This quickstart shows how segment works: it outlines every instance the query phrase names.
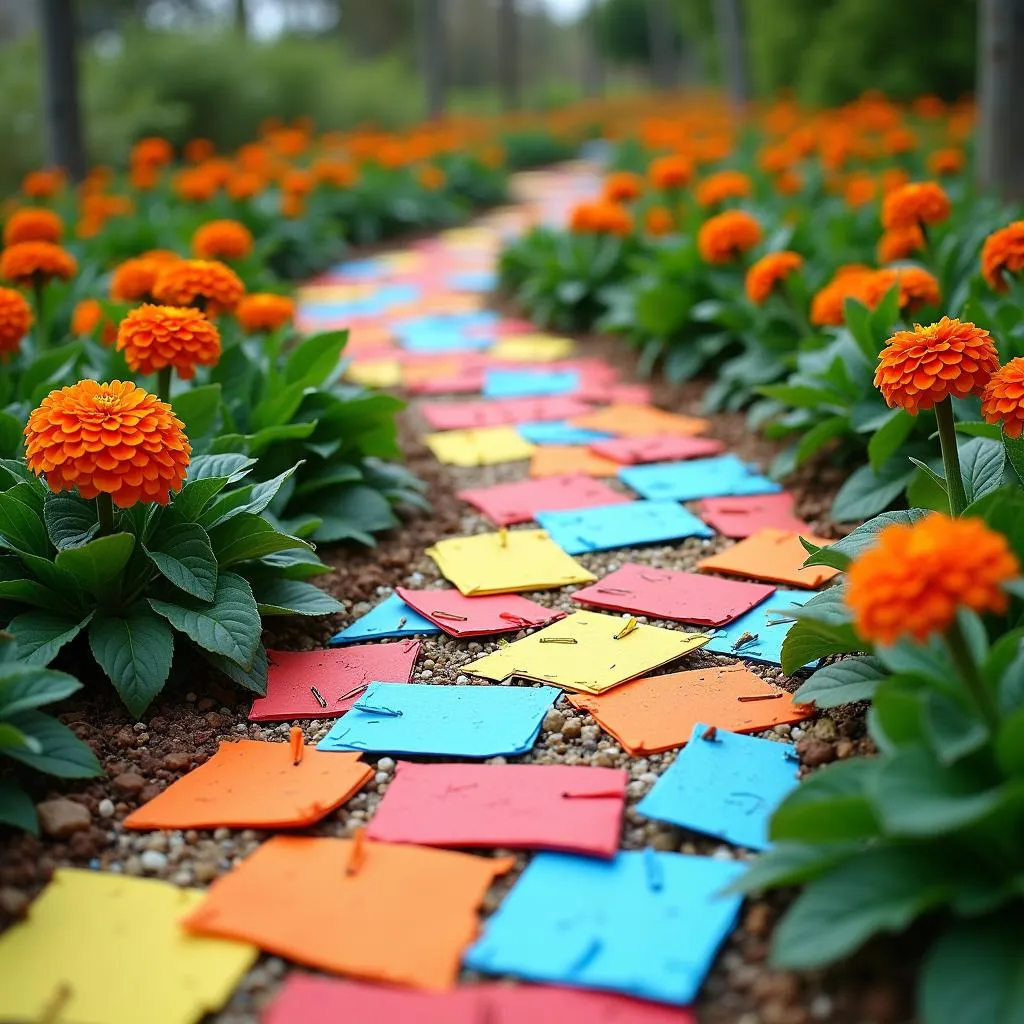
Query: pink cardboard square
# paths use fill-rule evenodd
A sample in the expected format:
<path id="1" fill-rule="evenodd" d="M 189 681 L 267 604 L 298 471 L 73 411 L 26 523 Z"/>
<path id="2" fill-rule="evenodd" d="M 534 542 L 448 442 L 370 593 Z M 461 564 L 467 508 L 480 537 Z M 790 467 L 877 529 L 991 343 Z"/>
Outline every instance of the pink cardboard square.
<path id="1" fill-rule="evenodd" d="M 703 499 L 697 504 L 696 512 L 708 525 L 725 536 L 734 539 L 744 539 L 764 528 L 772 528 L 805 535 L 813 532 L 811 527 L 793 514 L 794 498 L 792 494 L 784 493 L 753 496 L 710 498 Z"/>
<path id="2" fill-rule="evenodd" d="M 638 464 L 676 461 L 685 459 L 705 457 L 720 454 L 726 450 L 725 444 L 717 439 L 671 435 L 658 435 L 645 437 L 625 437 L 609 439 L 591 444 L 589 449 L 597 454 L 623 464 Z"/>
<path id="3" fill-rule="evenodd" d="M 405 603 L 451 636 L 460 637 L 487 635 L 518 631 L 524 628 L 537 627 L 565 617 L 565 612 L 547 608 L 529 599 L 513 594 L 466 596 L 456 589 L 427 590 L 419 591 L 398 587 L 395 592 Z"/>
<path id="4" fill-rule="evenodd" d="M 583 415 L 591 411 L 592 406 L 572 397 L 555 396 L 551 397 L 422 403 L 421 412 L 428 423 L 434 430 L 465 429 L 476 427 L 508 425 L 519 423 L 560 420 Z"/>
<path id="5" fill-rule="evenodd" d="M 532 521 L 537 512 L 571 510 L 629 502 L 633 499 L 613 489 L 599 480 L 579 474 L 570 474 L 522 480 L 480 488 L 468 489 L 458 493 L 458 497 L 473 505 L 497 525 L 502 526 Z"/>

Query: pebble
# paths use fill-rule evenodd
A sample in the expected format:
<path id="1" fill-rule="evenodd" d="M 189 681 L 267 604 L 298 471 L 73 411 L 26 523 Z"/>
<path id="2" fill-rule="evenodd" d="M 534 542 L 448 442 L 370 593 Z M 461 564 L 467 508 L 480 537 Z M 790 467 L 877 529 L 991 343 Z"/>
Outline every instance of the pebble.
<path id="1" fill-rule="evenodd" d="M 811 735 L 819 739 L 827 741 L 831 741 L 836 739 L 838 735 L 837 729 L 834 720 L 829 717 L 822 717 L 815 722 L 811 728 Z"/>
<path id="2" fill-rule="evenodd" d="M 796 751 L 803 764 L 809 767 L 817 767 L 834 761 L 836 757 L 835 747 L 824 740 L 809 736 L 805 736 L 796 742 Z"/>
<path id="3" fill-rule="evenodd" d="M 168 859 L 165 854 L 153 849 L 147 849 L 141 854 L 140 861 L 142 868 L 148 873 L 156 873 L 165 870 L 168 865 Z"/>
<path id="4" fill-rule="evenodd" d="M 77 802 L 64 798 L 59 798 L 39 803 L 36 808 L 41 829 L 44 834 L 53 838 L 64 839 L 76 833 L 91 828 L 91 815 L 87 807 Z"/>
<path id="5" fill-rule="evenodd" d="M 564 723 L 561 729 L 561 733 L 565 739 L 579 739 L 582 733 L 582 727 L 580 721 L 575 718 L 569 718 Z"/>
<path id="6" fill-rule="evenodd" d="M 113 816 L 115 812 L 115 804 L 108 798 L 104 798 L 99 801 L 97 809 L 99 816 L 103 818 L 109 818 Z"/>
<path id="7" fill-rule="evenodd" d="M 137 794 L 146 786 L 146 781 L 142 776 L 135 772 L 125 772 L 115 776 L 112 780 L 112 785 L 122 796 L 132 796 Z"/>
<path id="8" fill-rule="evenodd" d="M 30 903 L 29 895 L 9 886 L 0 887 L 0 912 L 14 919 L 20 919 L 26 912 Z"/>
<path id="9" fill-rule="evenodd" d="M 542 723 L 542 727 L 545 732 L 553 733 L 557 733 L 561 732 L 565 721 L 565 717 L 562 712 L 553 708 L 546 713 Z"/>
<path id="10" fill-rule="evenodd" d="M 394 771 L 396 764 L 395 760 L 390 757 L 383 757 L 378 760 L 377 765 L 378 770 L 389 773 Z"/>

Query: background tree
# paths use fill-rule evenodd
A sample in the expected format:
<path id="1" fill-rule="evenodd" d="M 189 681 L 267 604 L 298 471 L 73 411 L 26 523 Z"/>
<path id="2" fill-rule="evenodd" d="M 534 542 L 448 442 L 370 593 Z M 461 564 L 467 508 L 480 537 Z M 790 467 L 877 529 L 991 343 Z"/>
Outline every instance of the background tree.
<path id="1" fill-rule="evenodd" d="M 45 115 L 47 160 L 50 164 L 64 168 L 76 180 L 81 180 L 86 174 L 79 97 L 78 63 L 75 10 L 73 0 L 39 0 L 38 7 L 42 57 L 43 85 L 43 102 Z"/>
<path id="2" fill-rule="evenodd" d="M 420 39 L 420 55 L 426 98 L 427 115 L 432 119 L 438 119 L 443 115 L 445 106 L 445 51 L 444 22 L 442 14 L 442 0 L 420 0 L 418 7 L 418 31 Z"/>
<path id="3" fill-rule="evenodd" d="M 521 105 L 519 56 L 520 48 L 520 28 L 516 0 L 498 0 L 498 75 L 502 106 L 507 111 L 517 110 Z"/>
<path id="4" fill-rule="evenodd" d="M 982 187 L 992 189 L 1005 199 L 1024 200 L 1024 134 L 1021 130 L 1021 119 L 1024 114 L 1024 0 L 981 0 L 978 46 L 978 178 Z"/>

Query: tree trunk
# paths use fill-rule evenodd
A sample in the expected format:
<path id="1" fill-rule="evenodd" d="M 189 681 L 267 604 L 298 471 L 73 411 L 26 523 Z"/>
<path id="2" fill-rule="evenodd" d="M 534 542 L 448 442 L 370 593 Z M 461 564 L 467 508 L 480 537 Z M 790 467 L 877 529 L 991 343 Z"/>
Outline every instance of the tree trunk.
<path id="1" fill-rule="evenodd" d="M 582 26 L 584 30 L 583 53 L 583 82 L 584 94 L 588 97 L 600 97 L 604 91 L 604 69 L 600 44 L 600 26 L 597 0 L 588 0 Z"/>
<path id="2" fill-rule="evenodd" d="M 655 88 L 661 91 L 671 90 L 676 84 L 676 60 L 674 52 L 674 35 L 671 10 L 666 0 L 647 0 L 647 16 L 652 82 Z"/>
<path id="3" fill-rule="evenodd" d="M 39 0 L 38 7 L 42 51 L 43 93 L 47 154 L 48 163 L 63 168 L 77 181 L 85 177 L 86 170 L 82 136 L 79 99 L 74 0 Z"/>
<path id="4" fill-rule="evenodd" d="M 249 31 L 247 5 L 246 0 L 234 0 L 233 26 L 236 32 L 243 38 L 248 38 Z"/>
<path id="5" fill-rule="evenodd" d="M 1024 0 L 982 0 L 979 11 L 978 90 L 979 101 L 977 174 L 980 186 L 994 191 L 1004 200 L 1024 200 L 1024 134 L 1020 129 L 1020 119 L 1024 104 Z"/>
<path id="6" fill-rule="evenodd" d="M 515 0 L 499 0 L 498 15 L 498 61 L 499 83 L 503 108 L 507 111 L 519 110 L 521 104 L 519 66 L 519 23 Z"/>
<path id="7" fill-rule="evenodd" d="M 715 0 L 715 17 L 726 86 L 730 101 L 736 112 L 742 112 L 750 100 L 751 94 L 746 45 L 744 14 L 742 6 L 743 0 Z"/>

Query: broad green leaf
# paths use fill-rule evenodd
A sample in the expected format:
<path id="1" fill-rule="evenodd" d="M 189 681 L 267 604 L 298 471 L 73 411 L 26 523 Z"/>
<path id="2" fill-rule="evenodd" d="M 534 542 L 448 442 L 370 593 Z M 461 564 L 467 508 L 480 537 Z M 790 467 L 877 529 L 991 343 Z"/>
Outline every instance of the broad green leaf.
<path id="1" fill-rule="evenodd" d="M 45 525 L 51 542 L 58 551 L 84 545 L 94 537 L 99 529 L 97 514 L 95 503 L 69 494 L 48 494 L 45 499 L 43 508 Z"/>
<path id="2" fill-rule="evenodd" d="M 804 566 L 827 565 L 844 571 L 850 562 L 875 546 L 878 534 L 882 529 L 895 524 L 910 525 L 927 515 L 927 510 L 911 509 L 906 511 L 898 511 L 884 512 L 858 527 L 845 537 L 826 547 L 821 547 L 804 562 Z"/>
<path id="3" fill-rule="evenodd" d="M 0 538 L 18 551 L 48 559 L 51 557 L 51 546 L 43 518 L 33 510 L 33 499 L 39 495 L 30 483 L 20 483 L 0 493 Z"/>
<path id="4" fill-rule="evenodd" d="M 8 631 L 16 637 L 18 645 L 18 658 L 25 663 L 35 665 L 46 665 L 55 658 L 62 647 L 78 636 L 92 618 L 92 613 L 81 620 L 46 611 L 33 611 L 16 616 L 7 626 Z"/>
<path id="5" fill-rule="evenodd" d="M 940 477 L 930 467 L 927 471 L 918 466 L 906 490 L 907 503 L 917 510 L 924 511 L 938 511 L 948 515 L 950 510 L 949 498 L 944 479 Z"/>
<path id="6" fill-rule="evenodd" d="M 248 561 L 239 573 L 249 580 L 273 578 L 303 580 L 335 571 L 332 567 L 321 562 L 310 548 L 284 550 L 264 556 L 257 561 Z"/>
<path id="7" fill-rule="evenodd" d="M 281 551 L 297 548 L 311 549 L 305 542 L 278 531 L 261 516 L 243 512 L 212 528 L 209 535 L 212 548 L 218 563 L 223 568 L 245 560 L 256 559 Z"/>
<path id="8" fill-rule="evenodd" d="M 227 658 L 205 651 L 201 651 L 203 658 L 216 669 L 244 688 L 261 696 L 265 696 L 267 691 L 267 681 L 269 666 L 266 649 L 260 644 L 255 658 L 251 666 L 244 669 Z"/>
<path id="9" fill-rule="evenodd" d="M 193 522 L 199 518 L 207 504 L 229 483 L 229 477 L 208 477 L 188 482 L 174 498 L 171 507 L 179 518 L 186 521 Z"/>
<path id="10" fill-rule="evenodd" d="M 251 499 L 245 510 L 254 513 L 261 513 L 267 508 L 283 487 L 293 476 L 303 463 L 300 462 L 269 480 L 256 483 L 253 487 Z"/>
<path id="11" fill-rule="evenodd" d="M 361 485 L 322 491 L 304 506 L 304 512 L 322 518 L 322 524 L 313 536 L 316 540 L 322 542 L 334 542 L 351 539 L 370 545 L 375 543 L 372 534 L 399 526 L 399 521 L 392 510 L 389 502 L 377 491 Z"/>
<path id="12" fill-rule="evenodd" d="M 44 388 L 44 394 L 40 396 L 40 400 L 51 387 L 58 386 L 54 382 L 63 381 L 68 376 L 82 352 L 83 345 L 80 341 L 52 348 L 36 356 L 23 374 L 20 383 L 20 391 L 23 396 L 34 398 L 37 391 Z M 36 405 L 39 401 L 33 401 L 31 405 Z M 78 379 L 71 376 L 71 380 Z"/>
<path id="13" fill-rule="evenodd" d="M 912 468 L 890 461 L 878 474 L 869 466 L 862 466 L 849 477 L 837 493 L 832 510 L 833 517 L 838 521 L 843 522 L 869 518 L 883 511 L 901 495 L 912 475 Z"/>
<path id="14" fill-rule="evenodd" d="M 1016 476 L 1018 483 L 1024 486 L 1024 436 L 1016 438 L 1010 438 L 1003 432 L 1002 440 L 1005 456 Z"/>
<path id="15" fill-rule="evenodd" d="M 188 483 L 209 478 L 224 477 L 228 478 L 228 482 L 236 482 L 244 477 L 256 463 L 256 459 L 237 453 L 223 453 L 214 455 L 200 455 L 191 460 L 186 479 Z"/>
<path id="16" fill-rule="evenodd" d="M 891 672 L 919 676 L 947 686 L 952 676 L 951 659 L 941 639 L 937 637 L 931 637 L 924 643 L 919 643 L 909 640 L 902 640 L 893 645 L 881 645 L 876 650 L 877 657 Z"/>
<path id="17" fill-rule="evenodd" d="M 265 428 L 284 426 L 288 425 L 301 404 L 308 387 L 300 381 L 282 388 L 272 395 L 265 395 L 260 403 L 252 410 L 251 419 L 252 428 L 257 431 Z"/>
<path id="18" fill-rule="evenodd" d="M 39 825 L 34 805 L 30 797 L 10 779 L 0 779 L 0 825 L 8 826 L 35 835 L 39 835 Z"/>
<path id="19" fill-rule="evenodd" d="M 14 750 L 24 750 L 34 753 L 42 752 L 39 742 L 8 721 L 0 720 L 0 753 L 8 753 Z"/>
<path id="20" fill-rule="evenodd" d="M 184 422 L 186 435 L 194 442 L 212 433 L 217 424 L 221 401 L 221 384 L 214 383 L 195 387 L 176 395 L 171 403 L 175 414 Z"/>
<path id="21" fill-rule="evenodd" d="M 55 561 L 57 568 L 69 573 L 82 588 L 90 593 L 102 597 L 109 588 L 111 583 L 120 576 L 135 548 L 135 537 L 129 533 L 118 533 L 94 539 L 79 547 L 64 549 L 57 554 Z"/>
<path id="22" fill-rule="evenodd" d="M 7 600 L 59 613 L 64 612 L 68 606 L 68 597 L 35 580 L 20 579 L 18 580 L 0 580 L 0 600 Z"/>
<path id="23" fill-rule="evenodd" d="M 19 712 L 35 708 L 64 699 L 82 688 L 82 684 L 75 678 L 62 672 L 32 666 L 15 664 L 6 666 L 0 676 L 0 719 L 7 718 Z"/>
<path id="24" fill-rule="evenodd" d="M 34 769 L 64 778 L 88 778 L 102 774 L 102 769 L 90 747 L 76 736 L 72 731 L 52 717 L 36 710 L 26 710 L 11 718 L 12 723 L 38 741 L 43 751 L 38 754 L 23 750 L 10 750 L 6 752 L 12 758 Z"/>
<path id="25" fill-rule="evenodd" d="M 877 658 L 868 656 L 846 658 L 820 668 L 798 689 L 793 698 L 796 703 L 813 703 L 820 709 L 832 708 L 845 704 L 871 699 L 880 681 L 889 675 L 884 666 Z"/>
<path id="26" fill-rule="evenodd" d="M 0 455 L 7 457 L 14 457 L 19 453 L 23 438 L 23 423 L 17 417 L 8 412 L 0 410 Z"/>
<path id="27" fill-rule="evenodd" d="M 891 754 L 906 746 L 926 742 L 927 735 L 924 724 L 924 695 L 921 691 L 930 685 L 910 676 L 894 675 L 882 681 L 876 690 L 868 716 L 869 733 L 881 752 Z"/>
<path id="28" fill-rule="evenodd" d="M 729 887 L 730 891 L 748 894 L 760 893 L 773 888 L 802 884 L 824 873 L 835 865 L 857 854 L 865 848 L 862 842 L 838 843 L 812 843 L 780 842 L 772 845 L 749 864 L 748 871 Z"/>
<path id="29" fill-rule="evenodd" d="M 885 424 L 877 429 L 868 444 L 869 463 L 873 470 L 879 471 L 888 460 L 893 457 L 909 436 L 914 426 L 914 418 L 903 409 L 894 409 Z"/>
<path id="30" fill-rule="evenodd" d="M 1002 435 L 1000 426 L 997 424 L 992 424 L 982 421 L 958 422 L 955 425 L 958 434 L 962 434 L 966 436 L 981 437 L 996 440 L 1001 440 Z"/>
<path id="31" fill-rule="evenodd" d="M 1020 707 L 1002 721 L 996 738 L 995 751 L 999 766 L 1006 775 L 1024 779 L 1024 707 Z"/>
<path id="32" fill-rule="evenodd" d="M 974 501 L 996 490 L 1002 485 L 1005 460 L 1004 447 L 998 442 L 981 438 L 975 438 L 958 446 L 962 473 L 968 501 Z"/>
<path id="33" fill-rule="evenodd" d="M 880 834 L 879 822 L 867 795 L 878 766 L 869 758 L 834 762 L 804 779 L 776 810 L 770 822 L 770 835 L 773 841 L 837 842 L 870 838 Z"/>
<path id="34" fill-rule="evenodd" d="M 315 616 L 335 614 L 344 610 L 344 606 L 314 585 L 296 580 L 259 580 L 254 583 L 254 593 L 261 615 L 279 615 L 296 614 L 308 616 Z"/>
<path id="35" fill-rule="evenodd" d="M 818 423 L 808 431 L 802 435 L 795 449 L 795 465 L 798 466 L 817 453 L 830 441 L 846 433 L 848 429 L 848 418 L 844 415 L 830 417 Z"/>
<path id="36" fill-rule="evenodd" d="M 328 381 L 337 370 L 342 352 L 348 340 L 349 331 L 343 330 L 316 334 L 307 338 L 294 348 L 288 356 L 284 371 L 286 381 L 290 384 L 300 384 L 310 387 L 317 387 Z"/>
<path id="37" fill-rule="evenodd" d="M 164 620 L 153 614 L 143 605 L 137 605 L 127 616 L 97 616 L 90 625 L 89 640 L 94 657 L 110 679 L 126 707 L 134 717 L 139 718 L 163 687 L 169 677 L 173 654 L 173 633 Z"/>
<path id="38" fill-rule="evenodd" d="M 192 596 L 205 601 L 212 600 L 216 591 L 218 564 L 206 531 L 196 523 L 172 520 L 163 522 L 144 549 L 150 560 L 164 577 L 177 587 Z"/>
<path id="39" fill-rule="evenodd" d="M 984 724 L 973 711 L 968 710 L 960 698 L 938 690 L 931 690 L 924 695 L 923 717 L 922 722 L 930 748 L 943 764 L 950 765 L 980 749 L 987 743 L 988 733 Z"/>

